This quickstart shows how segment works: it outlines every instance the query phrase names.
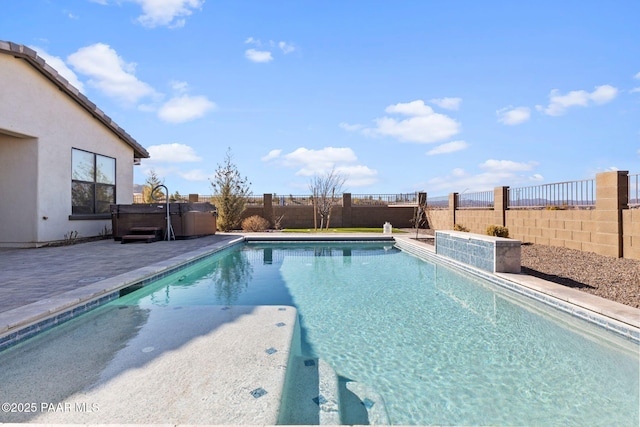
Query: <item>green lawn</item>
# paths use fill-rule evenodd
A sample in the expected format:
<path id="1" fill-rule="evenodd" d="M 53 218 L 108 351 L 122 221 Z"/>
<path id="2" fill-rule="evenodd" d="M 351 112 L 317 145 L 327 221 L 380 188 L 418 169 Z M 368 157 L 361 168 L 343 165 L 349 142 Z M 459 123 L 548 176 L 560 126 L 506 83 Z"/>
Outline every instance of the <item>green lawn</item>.
<path id="1" fill-rule="evenodd" d="M 314 231 L 313 229 L 303 228 L 298 229 L 288 228 L 281 230 L 284 232 L 311 233 L 317 232 L 320 233 L 356 233 L 360 232 L 367 233 L 382 233 L 384 228 L 380 227 L 378 228 L 332 228 Z M 406 233 L 398 228 L 393 228 L 392 231 L 394 233 Z"/>

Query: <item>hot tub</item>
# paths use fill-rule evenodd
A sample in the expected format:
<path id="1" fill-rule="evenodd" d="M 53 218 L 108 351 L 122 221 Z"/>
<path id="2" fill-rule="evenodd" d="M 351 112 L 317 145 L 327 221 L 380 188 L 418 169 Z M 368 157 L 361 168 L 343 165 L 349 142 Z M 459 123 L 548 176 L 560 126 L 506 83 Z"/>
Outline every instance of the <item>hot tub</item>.
<path id="1" fill-rule="evenodd" d="M 216 221 L 217 211 L 215 206 L 208 202 L 190 203 L 169 203 L 169 210 L 172 228 L 177 239 L 186 239 L 215 234 L 216 230 Z M 112 228 L 114 240 L 121 240 L 124 235 L 130 234 L 131 230 L 137 227 L 156 227 L 161 229 L 161 235 L 164 236 L 166 232 L 166 203 L 152 203 L 148 204 L 125 204 L 111 205 Z"/>

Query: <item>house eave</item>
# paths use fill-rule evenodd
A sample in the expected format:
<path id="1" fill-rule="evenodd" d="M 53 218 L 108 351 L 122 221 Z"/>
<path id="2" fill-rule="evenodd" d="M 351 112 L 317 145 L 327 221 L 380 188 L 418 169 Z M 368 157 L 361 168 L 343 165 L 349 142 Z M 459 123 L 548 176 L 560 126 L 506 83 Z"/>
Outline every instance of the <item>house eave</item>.
<path id="1" fill-rule="evenodd" d="M 45 77 L 92 115 L 95 119 L 101 122 L 119 138 L 133 149 L 133 157 L 138 159 L 150 157 L 146 149 L 141 145 L 76 88 L 72 85 L 42 58 L 38 56 L 36 51 L 26 46 L 7 41 L 0 40 L 0 53 L 11 55 L 17 58 L 24 60 L 38 71 Z"/>

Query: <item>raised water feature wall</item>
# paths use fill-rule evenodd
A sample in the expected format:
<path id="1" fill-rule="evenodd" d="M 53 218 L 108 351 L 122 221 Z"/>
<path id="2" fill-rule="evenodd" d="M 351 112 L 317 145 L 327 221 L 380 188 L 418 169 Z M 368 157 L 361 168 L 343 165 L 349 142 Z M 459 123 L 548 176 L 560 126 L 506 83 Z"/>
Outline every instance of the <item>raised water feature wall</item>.
<path id="1" fill-rule="evenodd" d="M 489 272 L 520 273 L 521 269 L 521 242 L 517 240 L 464 232 L 450 231 L 435 231 L 435 249 L 438 254 Z"/>

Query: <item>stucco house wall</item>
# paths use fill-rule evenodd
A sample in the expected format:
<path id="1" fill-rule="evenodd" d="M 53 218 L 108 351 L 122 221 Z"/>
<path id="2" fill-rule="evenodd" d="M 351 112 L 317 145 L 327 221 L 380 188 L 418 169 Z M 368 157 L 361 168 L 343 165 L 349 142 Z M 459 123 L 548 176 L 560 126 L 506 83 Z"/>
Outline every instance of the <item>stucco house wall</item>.
<path id="1" fill-rule="evenodd" d="M 17 247 L 41 246 L 49 242 L 63 240 L 68 233 L 77 232 L 80 237 L 96 236 L 111 226 L 110 216 L 104 215 L 72 215 L 72 149 L 78 149 L 115 159 L 115 202 L 121 204 L 131 203 L 133 191 L 133 167 L 135 158 L 148 157 L 148 153 L 81 94 L 32 52 L 22 46 L 0 42 L 0 93 L 0 246 Z M 27 53 L 18 52 L 18 58 L 10 52 L 21 49 Z"/>

